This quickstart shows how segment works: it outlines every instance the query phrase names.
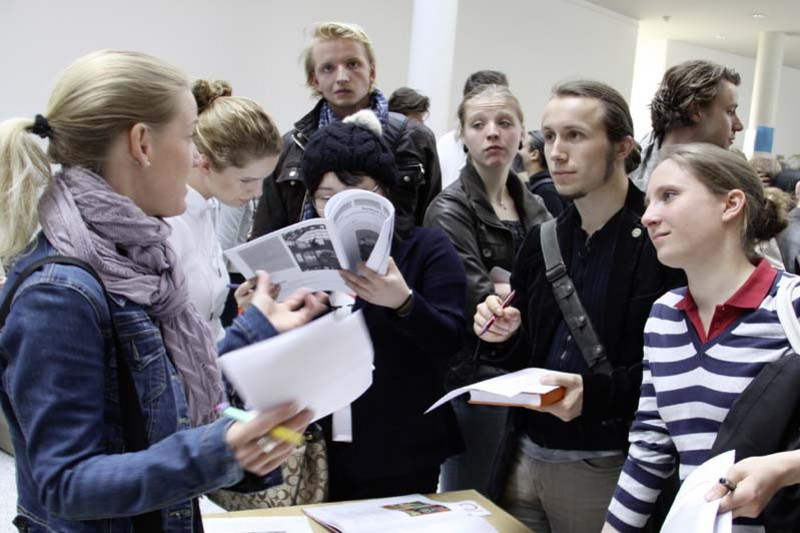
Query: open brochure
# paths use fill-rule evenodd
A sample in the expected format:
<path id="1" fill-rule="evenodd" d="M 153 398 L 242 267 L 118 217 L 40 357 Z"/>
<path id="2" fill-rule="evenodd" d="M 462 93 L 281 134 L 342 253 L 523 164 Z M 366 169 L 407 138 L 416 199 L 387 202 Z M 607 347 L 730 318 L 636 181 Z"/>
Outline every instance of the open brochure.
<path id="1" fill-rule="evenodd" d="M 343 319 L 329 314 L 306 325 L 261 342 L 225 354 L 219 360 L 223 372 L 250 409 L 267 410 L 286 402 L 295 401 L 300 407 L 312 410 L 316 421 L 352 403 L 372 385 L 373 348 L 362 312 L 358 311 Z"/>
<path id="2" fill-rule="evenodd" d="M 661 529 L 661 533 L 732 533 L 732 512 L 717 515 L 720 503 L 719 499 L 709 502 L 705 500 L 705 494 L 713 487 L 735 462 L 735 449 L 713 457 L 699 466 L 683 481 Z"/>
<path id="3" fill-rule="evenodd" d="M 529 407 L 536 407 L 551 404 L 563 398 L 565 388 L 557 386 L 542 385 L 539 380 L 544 375 L 553 374 L 550 370 L 539 368 L 527 368 L 519 371 L 499 376 L 453 390 L 434 403 L 426 412 L 427 413 L 456 397 L 462 394 L 469 392 L 471 396 L 470 403 L 489 405 Z"/>
<path id="4" fill-rule="evenodd" d="M 475 513 L 468 511 L 458 503 L 446 503 L 438 502 L 417 494 L 405 496 L 370 500 L 306 508 L 302 511 L 329 530 L 340 533 L 405 533 L 424 532 L 447 533 L 497 533 L 493 526 L 479 515 L 488 514 L 484 511 Z"/>
<path id="5" fill-rule="evenodd" d="M 202 521 L 205 533 L 313 533 L 307 517 L 266 517 L 262 516 L 238 517 L 208 517 L 204 516 Z"/>
<path id="6" fill-rule="evenodd" d="M 364 261 L 367 267 L 381 274 L 386 274 L 394 227 L 394 207 L 388 199 L 376 193 L 352 188 L 336 194 L 327 202 L 323 218 L 310 219 L 281 229 L 225 251 L 226 258 L 247 278 L 252 278 L 257 270 L 263 270 L 269 273 L 271 282 L 282 287 L 277 300 L 282 300 L 298 288 L 304 287 L 314 290 L 334 290 L 349 292 L 337 270 L 346 269 L 355 272 L 359 262 Z"/>

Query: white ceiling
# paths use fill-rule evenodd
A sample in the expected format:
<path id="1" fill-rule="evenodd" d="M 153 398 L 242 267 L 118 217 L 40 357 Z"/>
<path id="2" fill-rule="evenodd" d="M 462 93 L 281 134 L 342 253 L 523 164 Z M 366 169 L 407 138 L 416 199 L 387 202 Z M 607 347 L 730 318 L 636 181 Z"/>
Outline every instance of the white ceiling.
<path id="1" fill-rule="evenodd" d="M 787 33 L 784 64 L 800 69 L 800 0 L 588 0 L 589 2 L 640 21 L 640 28 L 648 37 L 678 40 L 752 58 L 756 58 L 758 34 L 763 31 L 782 31 Z M 753 13 L 765 14 L 765 18 L 755 19 Z M 670 17 L 667 22 L 663 17 Z"/>

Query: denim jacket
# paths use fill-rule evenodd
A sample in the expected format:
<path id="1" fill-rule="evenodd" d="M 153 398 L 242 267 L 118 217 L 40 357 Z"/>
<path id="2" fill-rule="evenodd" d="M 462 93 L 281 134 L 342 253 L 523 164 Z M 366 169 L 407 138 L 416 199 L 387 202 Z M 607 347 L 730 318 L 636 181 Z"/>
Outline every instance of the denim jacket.
<path id="1" fill-rule="evenodd" d="M 203 493 L 236 484 L 245 476 L 224 439 L 229 422 L 222 420 L 197 428 L 190 427 L 182 384 L 168 357 L 158 328 L 140 305 L 112 294 L 113 317 L 135 384 L 145 422 L 149 449 L 135 453 L 126 453 L 119 401 L 116 359 L 113 348 L 108 305 L 96 280 L 84 270 L 70 265 L 48 264 L 29 277 L 17 291 L 11 312 L 0 334 L 0 402 L 8 422 L 16 457 L 18 496 L 18 515 L 14 522 L 22 532 L 131 532 L 130 516 L 161 509 L 164 532 L 192 532 L 195 521 L 193 499 Z M 278 334 L 258 309 L 250 308 L 235 321 L 218 347 L 222 353 Z M 19 258 L 9 273 L 6 291 L 25 267 L 41 257 L 57 253 L 41 234 L 32 252 Z"/>

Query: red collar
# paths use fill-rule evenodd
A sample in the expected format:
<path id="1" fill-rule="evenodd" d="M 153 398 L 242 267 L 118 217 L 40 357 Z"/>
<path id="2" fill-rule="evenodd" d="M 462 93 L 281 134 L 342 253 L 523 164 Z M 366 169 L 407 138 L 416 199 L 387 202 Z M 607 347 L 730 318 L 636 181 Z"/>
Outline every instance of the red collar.
<path id="1" fill-rule="evenodd" d="M 766 259 L 761 259 L 756 268 L 742 285 L 724 304 L 716 306 L 709 328 L 708 335 L 703 330 L 702 324 L 697 310 L 697 306 L 688 288 L 685 297 L 676 304 L 676 308 L 686 312 L 703 342 L 711 339 L 735 321 L 745 310 L 758 308 L 770 290 L 778 272 Z"/>

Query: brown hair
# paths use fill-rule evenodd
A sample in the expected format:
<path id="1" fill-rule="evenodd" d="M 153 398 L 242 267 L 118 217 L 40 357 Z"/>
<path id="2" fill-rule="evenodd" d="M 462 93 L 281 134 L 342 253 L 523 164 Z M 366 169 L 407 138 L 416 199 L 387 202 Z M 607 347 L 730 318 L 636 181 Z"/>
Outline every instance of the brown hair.
<path id="1" fill-rule="evenodd" d="M 745 194 L 745 205 L 741 228 L 741 245 L 748 257 L 752 259 L 756 257 L 754 249 L 756 243 L 773 238 L 788 225 L 788 211 L 792 202 L 785 193 L 772 187 L 764 188 L 755 171 L 745 160 L 730 151 L 708 143 L 694 143 L 666 147 L 662 161 L 671 160 L 698 179 L 714 194 L 725 195 L 732 190 L 739 189 Z"/>
<path id="2" fill-rule="evenodd" d="M 628 105 L 624 98 L 617 90 L 603 83 L 591 80 L 575 80 L 561 83 L 555 86 L 552 92 L 554 97 L 567 97 L 590 98 L 599 100 L 603 106 L 603 123 L 605 127 L 608 139 L 612 142 L 618 142 L 629 136 L 633 138 L 633 122 Z"/>
<path id="3" fill-rule="evenodd" d="M 395 112 L 405 115 L 409 113 L 428 113 L 430 106 L 430 98 L 411 88 L 407 87 L 400 87 L 393 92 L 388 100 L 389 110 Z"/>
<path id="4" fill-rule="evenodd" d="M 720 82 L 726 80 L 737 86 L 741 83 L 741 77 L 734 69 L 705 60 L 691 60 L 669 68 L 665 73 L 658 89 L 650 105 L 652 126 L 655 136 L 660 144 L 667 131 L 677 126 L 689 127 L 693 125 L 692 114 L 709 106 L 717 96 Z"/>
<path id="5" fill-rule="evenodd" d="M 357 42 L 363 44 L 365 49 L 370 67 L 375 67 L 376 63 L 372 42 L 361 26 L 353 23 L 329 22 L 323 22 L 315 25 L 312 34 L 311 42 L 306 47 L 302 54 L 307 79 L 306 84 L 312 91 L 315 97 L 322 96 L 314 86 L 314 75 L 315 65 L 312 51 L 316 45 L 321 42 L 345 39 Z"/>
<path id="6" fill-rule="evenodd" d="M 777 159 L 770 154 L 766 153 L 760 153 L 756 152 L 750 160 L 749 162 L 756 172 L 760 174 L 763 173 L 772 178 L 782 170 L 781 166 Z"/>
<path id="7" fill-rule="evenodd" d="M 507 86 L 493 84 L 488 85 L 480 85 L 464 97 L 458 108 L 457 113 L 461 130 L 464 130 L 464 125 L 467 106 L 474 100 L 484 97 L 497 98 L 503 100 L 505 104 L 511 107 L 522 125 L 524 121 L 524 115 L 520 103 L 516 97 Z"/>
<path id="8" fill-rule="evenodd" d="M 188 90 L 188 81 L 182 72 L 149 55 L 135 52 L 106 50 L 91 53 L 78 59 L 63 72 L 51 94 L 45 114 L 49 127 L 47 155 L 31 136 L 35 120 L 28 118 L 11 119 L 0 124 L 0 258 L 10 258 L 20 253 L 30 241 L 38 225 L 38 195 L 52 180 L 50 163 L 83 167 L 101 174 L 110 147 L 120 134 L 139 122 L 158 128 L 173 119 L 178 109 L 176 102 L 181 91 Z"/>
<path id="9" fill-rule="evenodd" d="M 198 119 L 193 138 L 198 151 L 209 159 L 213 168 L 219 172 L 229 167 L 244 167 L 253 160 L 281 153 L 283 142 L 276 125 L 272 119 L 260 105 L 251 99 L 232 96 L 232 89 L 228 83 L 224 81 L 199 80 L 194 83 L 192 90 L 198 106 Z"/>

